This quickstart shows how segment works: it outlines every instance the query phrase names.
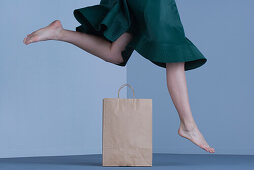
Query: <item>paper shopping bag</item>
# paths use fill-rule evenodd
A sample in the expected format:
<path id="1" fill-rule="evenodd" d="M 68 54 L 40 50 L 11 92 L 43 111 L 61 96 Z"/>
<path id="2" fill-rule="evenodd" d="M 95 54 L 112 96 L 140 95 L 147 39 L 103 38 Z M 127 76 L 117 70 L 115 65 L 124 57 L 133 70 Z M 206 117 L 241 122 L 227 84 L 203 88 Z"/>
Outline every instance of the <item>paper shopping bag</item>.
<path id="1" fill-rule="evenodd" d="M 103 111 L 102 146 L 102 166 L 152 166 L 152 99 L 136 99 L 134 93 L 134 89 L 128 84 L 123 84 L 118 91 L 118 98 L 103 98 Z M 133 94 L 133 98 L 119 98 L 119 92 L 125 86 L 131 87 Z"/>

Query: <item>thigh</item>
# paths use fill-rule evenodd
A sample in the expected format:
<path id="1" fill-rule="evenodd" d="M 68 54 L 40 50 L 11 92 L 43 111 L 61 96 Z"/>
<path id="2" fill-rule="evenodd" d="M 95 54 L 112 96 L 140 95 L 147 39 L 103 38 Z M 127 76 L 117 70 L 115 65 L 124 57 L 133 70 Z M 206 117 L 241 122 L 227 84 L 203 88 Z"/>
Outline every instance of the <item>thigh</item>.
<path id="1" fill-rule="evenodd" d="M 133 51 L 134 50 L 129 48 L 131 47 L 128 47 L 129 44 L 133 38 L 133 34 L 128 32 L 126 32 L 122 34 L 116 41 L 112 42 L 111 48 L 110 50 L 110 54 L 112 59 L 115 60 L 115 63 L 120 66 L 125 66 L 127 63 Z"/>
<path id="2" fill-rule="evenodd" d="M 123 51 L 128 44 L 133 38 L 133 34 L 128 32 L 126 32 L 122 34 L 116 41 L 112 42 L 111 51 L 111 52 L 115 53 L 119 53 L 119 52 Z"/>

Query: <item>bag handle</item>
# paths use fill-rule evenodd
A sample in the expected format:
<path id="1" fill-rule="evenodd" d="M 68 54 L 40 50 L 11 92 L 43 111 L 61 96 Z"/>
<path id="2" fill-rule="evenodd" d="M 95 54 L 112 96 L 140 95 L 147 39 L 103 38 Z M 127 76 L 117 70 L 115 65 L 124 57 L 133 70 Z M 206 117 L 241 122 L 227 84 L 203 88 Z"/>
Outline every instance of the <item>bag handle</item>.
<path id="1" fill-rule="evenodd" d="M 126 83 L 122 85 L 121 86 L 118 91 L 118 99 L 119 97 L 119 93 L 122 88 L 126 86 L 130 87 L 132 90 L 133 94 L 133 98 L 135 98 L 134 91 L 134 90 L 130 84 Z"/>

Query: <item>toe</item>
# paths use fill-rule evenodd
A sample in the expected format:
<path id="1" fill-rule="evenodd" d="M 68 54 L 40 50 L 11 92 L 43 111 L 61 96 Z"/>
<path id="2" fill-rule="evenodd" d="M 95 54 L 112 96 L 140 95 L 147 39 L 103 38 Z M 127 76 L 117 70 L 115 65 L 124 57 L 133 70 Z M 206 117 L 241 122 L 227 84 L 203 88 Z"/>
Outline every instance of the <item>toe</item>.
<path id="1" fill-rule="evenodd" d="M 29 43 L 30 39 L 31 38 L 26 38 L 25 42 L 28 43 Z"/>
<path id="2" fill-rule="evenodd" d="M 32 43 L 32 39 L 31 38 L 27 38 L 26 40 L 26 44 L 28 44 Z"/>
<path id="3" fill-rule="evenodd" d="M 213 153 L 215 152 L 214 148 L 211 149 Z"/>
<path id="4" fill-rule="evenodd" d="M 24 40 L 24 43 L 27 44 L 27 36 Z"/>
<path id="5" fill-rule="evenodd" d="M 209 146 L 205 145 L 202 145 L 202 148 L 208 152 L 209 152 Z"/>
<path id="6" fill-rule="evenodd" d="M 215 150 L 211 147 L 209 147 L 209 152 L 213 153 L 214 151 Z"/>
<path id="7" fill-rule="evenodd" d="M 212 150 L 210 148 L 208 149 L 211 154 L 212 152 Z"/>
<path id="8" fill-rule="evenodd" d="M 27 38 L 27 42 L 30 43 L 34 41 L 33 38 L 34 40 L 34 38 L 30 36 Z"/>

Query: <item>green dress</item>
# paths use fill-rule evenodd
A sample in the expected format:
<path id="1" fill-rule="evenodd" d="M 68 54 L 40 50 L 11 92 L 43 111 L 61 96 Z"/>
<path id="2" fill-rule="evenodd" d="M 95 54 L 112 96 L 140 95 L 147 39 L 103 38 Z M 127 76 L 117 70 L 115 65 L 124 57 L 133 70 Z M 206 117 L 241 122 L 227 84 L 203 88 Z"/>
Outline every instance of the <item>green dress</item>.
<path id="1" fill-rule="evenodd" d="M 185 36 L 184 29 L 181 22 L 175 0 L 101 0 L 99 4 L 91 6 L 75 9 L 73 13 L 80 25 L 76 27 L 76 31 L 101 36 L 112 42 L 119 38 L 123 33 L 128 32 L 134 35 L 132 40 L 128 44 L 122 52 L 123 62 L 116 65 L 125 66 L 134 50 L 135 50 L 142 56 L 158 66 L 165 68 L 167 62 L 185 62 L 185 71 L 197 68 L 203 65 L 207 60 L 194 44 Z"/>

